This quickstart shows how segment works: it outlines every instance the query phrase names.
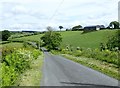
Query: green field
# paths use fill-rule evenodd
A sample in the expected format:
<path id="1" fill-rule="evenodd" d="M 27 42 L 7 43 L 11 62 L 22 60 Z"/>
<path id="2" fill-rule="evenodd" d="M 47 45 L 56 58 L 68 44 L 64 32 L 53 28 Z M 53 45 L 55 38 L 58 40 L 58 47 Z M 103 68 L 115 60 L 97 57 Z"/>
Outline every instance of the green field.
<path id="1" fill-rule="evenodd" d="M 37 34 L 39 35 L 27 36 L 27 37 L 15 38 L 10 40 L 17 41 L 15 40 L 20 41 L 29 41 L 27 40 L 32 41 L 39 41 L 41 36 L 43 35 L 41 34 Z"/>
<path id="2" fill-rule="evenodd" d="M 23 43 L 19 43 L 14 42 L 10 43 L 0 45 L 0 47 L 14 47 L 12 48 L 17 47 L 23 47 Z"/>
<path id="3" fill-rule="evenodd" d="M 82 34 L 82 32 L 78 31 L 73 31 L 63 32 L 61 33 L 63 38 L 62 47 L 66 47 L 66 45 L 70 45 L 74 48 L 78 47 L 91 48 L 99 48 L 100 43 L 103 42 L 103 43 L 107 41 L 105 40 L 109 39 L 107 37 L 114 34 L 116 31 L 117 30 L 100 30 L 102 31 L 97 31 L 88 33 Z"/>
<path id="4" fill-rule="evenodd" d="M 101 31 L 97 31 L 83 34 L 82 33 L 81 31 L 69 31 L 61 32 L 62 37 L 63 39 L 63 43 L 62 41 L 61 47 L 65 47 L 64 48 L 68 45 L 72 46 L 74 48 L 79 47 L 90 48 L 94 48 L 92 49 L 97 48 L 99 48 L 100 43 L 102 42 L 102 43 L 106 42 L 107 38 L 108 39 L 107 37 L 114 34 L 116 31 L 117 30 L 99 30 Z M 12 39 L 12 40 L 23 41 L 28 41 L 26 40 L 35 41 L 39 41 L 40 39 L 40 37 L 44 34 L 38 34 L 40 35 L 36 35 L 24 37 Z"/>

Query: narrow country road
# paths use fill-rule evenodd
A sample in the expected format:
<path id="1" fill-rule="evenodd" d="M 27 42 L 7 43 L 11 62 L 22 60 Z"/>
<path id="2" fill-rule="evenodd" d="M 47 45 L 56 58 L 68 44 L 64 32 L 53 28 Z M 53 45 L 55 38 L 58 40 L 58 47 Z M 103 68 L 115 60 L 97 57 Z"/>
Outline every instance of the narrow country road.
<path id="1" fill-rule="evenodd" d="M 118 86 L 118 81 L 112 78 L 101 73 L 84 66 L 67 59 L 63 57 L 55 55 L 51 55 L 50 53 L 45 50 L 44 51 L 45 58 L 44 60 L 43 73 L 43 77 L 41 82 L 41 86 L 87 86 L 87 88 L 116 88 L 118 87 L 112 87 L 114 86 Z"/>

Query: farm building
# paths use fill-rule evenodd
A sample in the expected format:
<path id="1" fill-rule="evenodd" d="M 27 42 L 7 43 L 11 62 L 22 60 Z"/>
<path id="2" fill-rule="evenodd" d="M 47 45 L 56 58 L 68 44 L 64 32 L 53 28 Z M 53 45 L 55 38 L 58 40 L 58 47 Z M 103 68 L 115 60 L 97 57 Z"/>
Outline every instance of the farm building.
<path id="1" fill-rule="evenodd" d="M 84 27 L 84 31 L 94 31 L 106 28 L 103 26 L 105 25 L 97 25 L 95 26 L 88 26 Z"/>

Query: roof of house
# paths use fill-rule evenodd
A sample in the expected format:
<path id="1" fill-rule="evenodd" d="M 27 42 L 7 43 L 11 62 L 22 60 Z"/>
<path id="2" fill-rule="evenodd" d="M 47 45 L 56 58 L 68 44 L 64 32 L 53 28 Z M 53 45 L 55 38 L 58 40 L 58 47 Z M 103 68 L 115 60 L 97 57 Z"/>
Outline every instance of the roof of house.
<path id="1" fill-rule="evenodd" d="M 92 26 L 86 26 L 83 28 L 93 28 L 97 27 L 101 28 L 105 28 L 104 25 L 96 25 Z"/>

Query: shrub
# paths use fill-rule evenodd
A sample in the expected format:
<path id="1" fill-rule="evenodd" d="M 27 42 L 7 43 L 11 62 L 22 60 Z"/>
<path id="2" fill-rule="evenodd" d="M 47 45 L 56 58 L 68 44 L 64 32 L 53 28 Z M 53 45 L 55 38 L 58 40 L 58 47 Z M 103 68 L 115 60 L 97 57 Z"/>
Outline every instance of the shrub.
<path id="1" fill-rule="evenodd" d="M 28 50 L 23 48 L 24 49 L 14 49 L 14 51 L 12 51 L 12 52 L 8 54 L 7 52 L 7 55 L 5 51 L 5 54 L 3 54 L 7 56 L 4 56 L 4 60 L 2 62 L 2 86 L 10 86 L 14 84 L 17 79 L 17 77 L 27 69 L 30 68 L 30 64 L 32 60 L 36 59 L 38 56 L 39 55 L 41 54 L 39 50 L 34 50 L 36 49 L 32 50 Z"/>
<path id="2" fill-rule="evenodd" d="M 119 51 L 120 49 L 120 30 L 117 30 L 116 34 L 109 37 L 109 38 L 106 44 L 108 49 L 111 50 L 115 49 L 117 47 Z"/>
<path id="3" fill-rule="evenodd" d="M 7 40 L 10 36 L 11 35 L 9 31 L 8 30 L 4 30 L 3 32 L 2 30 L 2 41 L 7 41 Z"/>
<path id="4" fill-rule="evenodd" d="M 44 34 L 41 38 L 42 41 L 43 39 L 44 45 L 45 46 L 49 49 L 47 50 L 54 50 L 56 48 L 54 47 L 59 47 L 61 42 L 62 42 L 62 38 L 60 33 L 54 32 L 49 30 L 49 31 Z"/>

